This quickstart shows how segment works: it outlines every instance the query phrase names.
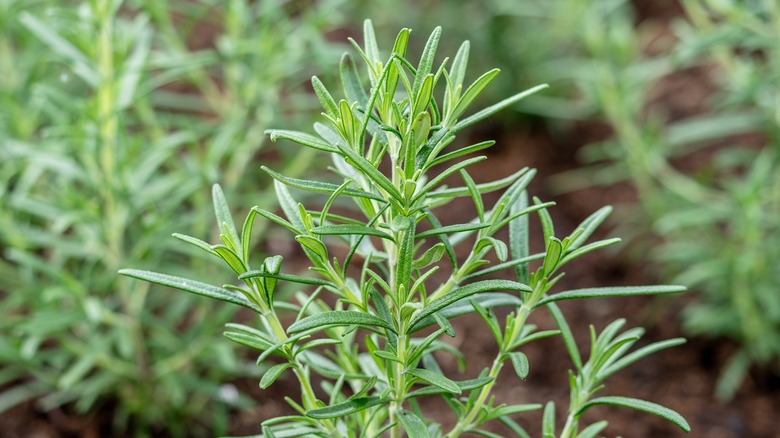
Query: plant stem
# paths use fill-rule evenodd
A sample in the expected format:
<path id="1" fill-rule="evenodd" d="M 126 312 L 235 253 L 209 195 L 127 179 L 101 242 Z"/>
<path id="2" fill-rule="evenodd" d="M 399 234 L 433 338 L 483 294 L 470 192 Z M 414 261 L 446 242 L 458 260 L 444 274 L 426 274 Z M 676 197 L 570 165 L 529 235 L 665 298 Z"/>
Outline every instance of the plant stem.
<path id="1" fill-rule="evenodd" d="M 484 405 L 491 393 L 510 348 L 514 344 L 522 329 L 533 307 L 532 305 L 524 304 L 519 309 L 512 332 L 505 338 L 500 350 L 496 356 L 488 373 L 492 380 L 481 388 L 480 392 L 477 398 L 470 408 L 466 415 L 461 418 L 456 425 L 446 436 L 448 438 L 454 438 L 460 436 L 460 434 L 468 430 Z"/>

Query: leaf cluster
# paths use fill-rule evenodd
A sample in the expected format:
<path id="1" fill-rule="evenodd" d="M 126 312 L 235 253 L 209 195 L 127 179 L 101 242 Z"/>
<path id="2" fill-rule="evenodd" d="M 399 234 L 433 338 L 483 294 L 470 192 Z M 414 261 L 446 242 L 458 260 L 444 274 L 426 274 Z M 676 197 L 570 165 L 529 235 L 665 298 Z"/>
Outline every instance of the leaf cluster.
<path id="1" fill-rule="evenodd" d="M 476 183 L 468 171 L 487 157 L 473 154 L 493 144 L 489 141 L 453 149 L 455 134 L 544 88 L 540 85 L 470 114 L 469 107 L 499 72 L 492 70 L 471 81 L 465 81 L 471 45 L 463 43 L 452 59 L 436 60 L 441 28 L 432 31 L 416 63 L 406 53 L 411 30 L 401 30 L 388 54 L 380 52 L 371 21 L 364 22 L 363 46 L 351 41 L 364 70 L 350 53 L 341 58 L 342 99 L 315 76 L 311 84 L 322 106 L 323 121 L 314 125 L 316 135 L 285 130 L 268 130 L 273 141 L 286 140 L 330 155 L 336 182 L 290 177 L 262 166 L 272 178 L 281 213 L 258 207 L 250 209 L 239 234 L 219 186 L 214 186 L 213 196 L 221 243 L 211 245 L 193 237 L 176 235 L 230 266 L 239 285 L 216 286 L 180 277 L 127 268 L 121 274 L 246 307 L 258 316 L 256 327 L 231 323 L 225 337 L 259 351 L 258 364 L 272 363 L 259 382 L 265 389 L 289 369 L 301 385 L 300 399 L 286 398 L 297 414 L 263 422 L 263 436 L 378 436 L 455 437 L 468 433 L 493 436 L 481 427 L 494 419 L 506 423 L 520 436 L 528 436 L 512 416 L 541 408 L 540 404 L 504 405 L 491 395 L 504 363 L 510 363 L 520 379 L 529 377 L 530 365 L 521 347 L 543 337 L 561 335 L 584 382 L 573 384 L 572 418 L 560 437 L 576 437 L 579 415 L 592 404 L 613 404 L 656 413 L 688 429 L 678 414 L 645 402 L 605 397 L 590 399 L 603 379 L 624 366 L 659 349 L 677 345 L 678 341 L 657 344 L 627 353 L 639 334 L 637 329 L 615 338 L 619 321 L 594 342 L 591 361 L 583 366 L 567 325 L 554 303 L 562 300 L 683 292 L 680 286 L 643 286 L 555 290 L 566 264 L 583 255 L 617 243 L 618 239 L 588 241 L 612 209 L 605 207 L 587 218 L 570 235 L 559 238 L 548 209 L 553 205 L 529 196 L 526 190 L 535 172 L 527 168 L 494 182 Z M 458 380 L 444 373 L 439 352 L 469 363 L 445 338 L 457 336 L 453 319 L 467 313 L 478 313 L 495 337 L 499 349 L 492 366 L 483 370 L 477 379 Z M 253 223 L 260 218 L 275 224 L 294 238 L 310 265 L 308 274 L 284 272 L 281 256 L 255 259 L 249 249 Z M 450 407 L 457 422 L 449 431 L 428 417 L 419 398 L 438 396 Z M 451 224 L 440 221 L 441 208 L 457 198 L 471 199 L 475 217 L 465 222 Z M 526 320 L 533 311 L 543 308 L 553 312 L 560 330 L 539 331 Z M 529 253 L 529 217 L 534 214 L 541 222 L 544 252 Z M 303 289 L 290 302 L 275 292 L 279 281 L 297 284 Z M 303 193 L 321 198 L 317 208 L 298 201 Z M 485 194 L 503 189 L 492 206 L 485 206 Z M 500 321 L 492 309 L 507 307 L 506 320 Z M 509 228 L 509 240 L 500 240 L 497 232 Z M 485 279 L 496 272 L 514 279 Z M 321 393 L 315 389 L 313 375 L 320 376 Z"/>

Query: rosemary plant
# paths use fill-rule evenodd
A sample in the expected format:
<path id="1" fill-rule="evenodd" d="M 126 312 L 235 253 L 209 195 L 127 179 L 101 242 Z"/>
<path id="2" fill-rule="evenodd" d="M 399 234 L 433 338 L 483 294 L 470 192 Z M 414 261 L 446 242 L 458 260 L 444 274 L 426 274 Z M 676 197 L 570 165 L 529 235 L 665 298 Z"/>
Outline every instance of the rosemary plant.
<path id="1" fill-rule="evenodd" d="M 365 86 L 352 55 L 343 55 L 340 71 L 345 98 L 338 101 L 316 76 L 311 83 L 323 107 L 324 123 L 315 124 L 316 135 L 284 130 L 269 130 L 271 140 L 287 140 L 331 155 L 337 183 L 287 177 L 267 167 L 261 168 L 272 177 L 284 217 L 258 207 L 250 210 L 241 228 L 236 228 L 222 190 L 215 184 L 212 195 L 222 243 L 212 245 L 191 236 L 175 236 L 226 262 L 242 284 L 218 286 L 166 274 L 127 269 L 121 274 L 243 306 L 258 314 L 257 326 L 229 324 L 225 337 L 261 352 L 256 363 L 274 363 L 260 378 L 260 387 L 267 388 L 288 369 L 300 383 L 300 399 L 286 398 L 299 415 L 270 419 L 261 425 L 265 437 L 317 436 L 340 437 L 457 437 L 467 433 L 496 436 L 482 428 L 492 420 L 500 420 L 521 437 L 529 436 L 512 416 L 542 408 L 542 404 L 500 404 L 491 396 L 499 374 L 508 363 L 521 380 L 528 376 L 530 364 L 521 347 L 530 341 L 560 335 L 575 367 L 570 376 L 571 402 L 562 428 L 555 420 L 555 405 L 549 401 L 544 409 L 543 436 L 593 437 L 608 425 L 602 421 L 581 428 L 580 416 L 595 404 L 624 406 L 662 416 L 687 431 L 690 427 L 678 413 L 650 402 L 627 397 L 597 396 L 605 378 L 646 355 L 685 342 L 681 338 L 653 343 L 628 353 L 641 335 L 641 328 L 618 333 L 624 321 L 615 321 L 598 334 L 591 328 L 591 352 L 586 362 L 579 353 L 571 330 L 556 303 L 561 300 L 681 292 L 684 287 L 656 286 L 592 288 L 553 292 L 565 264 L 587 253 L 617 243 L 618 238 L 585 243 L 611 210 L 607 206 L 586 219 L 568 237 L 558 238 L 547 209 L 554 204 L 528 196 L 526 189 L 536 172 L 527 168 L 496 181 L 477 184 L 465 169 L 487 158 L 473 154 L 494 144 L 486 141 L 450 151 L 456 133 L 546 87 L 537 86 L 467 116 L 468 107 L 499 72 L 491 69 L 468 85 L 465 81 L 470 45 L 464 42 L 451 61 L 434 60 L 441 29 L 434 29 L 416 65 L 407 58 L 408 29 L 401 30 L 389 55 L 381 56 L 370 21 L 365 22 L 363 47 L 351 41 L 365 65 L 369 86 Z M 442 338 L 457 335 L 451 320 L 466 313 L 478 313 L 499 344 L 493 364 L 474 379 L 457 381 L 443 374 L 434 351 L 461 354 Z M 254 261 L 250 250 L 253 225 L 258 216 L 289 231 L 311 264 L 311 276 L 283 272 L 281 255 Z M 437 209 L 460 197 L 472 199 L 476 217 L 466 223 L 442 224 Z M 427 415 L 419 398 L 442 397 L 455 415 L 454 425 L 447 427 Z M 546 249 L 537 255 L 529 253 L 529 215 L 539 215 Z M 559 330 L 538 331 L 526 321 L 531 313 L 542 308 L 551 313 Z M 296 302 L 282 301 L 277 293 L 279 282 L 292 282 L 310 290 L 296 294 Z M 299 191 L 322 195 L 322 207 L 308 207 L 296 200 Z M 492 208 L 485 205 L 484 194 L 504 190 Z M 456 257 L 456 246 L 472 245 L 465 261 Z M 491 310 L 499 306 L 511 309 L 503 322 Z M 509 228 L 508 243 L 495 237 L 502 228 Z M 515 279 L 484 279 L 488 275 L 502 272 Z M 343 213 L 346 200 L 354 204 L 353 214 Z M 493 252 L 498 264 L 486 261 Z M 446 186 L 459 178 L 463 185 Z M 441 270 L 443 281 L 432 280 Z M 323 393 L 314 387 L 319 380 Z M 442 97 L 433 96 L 442 87 Z"/>

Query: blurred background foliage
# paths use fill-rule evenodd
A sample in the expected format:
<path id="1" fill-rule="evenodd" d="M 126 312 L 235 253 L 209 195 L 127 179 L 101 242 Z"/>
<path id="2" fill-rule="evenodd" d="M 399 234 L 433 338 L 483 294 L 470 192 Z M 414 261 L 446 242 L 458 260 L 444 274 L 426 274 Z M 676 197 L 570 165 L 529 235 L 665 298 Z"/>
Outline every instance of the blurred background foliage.
<path id="1" fill-rule="evenodd" d="M 282 150 L 266 153 L 263 131 L 271 125 L 291 125 L 310 116 L 313 99 L 303 86 L 314 71 L 327 70 L 330 46 L 320 30 L 339 22 L 333 11 L 338 2 L 226 1 L 12 1 L 1 1 L 0 68 L 1 199 L 0 242 L 2 249 L 0 335 L 0 411 L 34 397 L 40 410 L 88 413 L 114 406 L 111 428 L 117 433 L 195 436 L 226 432 L 228 407 L 248 404 L 226 381 L 254 370 L 254 365 L 238 357 L 219 335 L 223 323 L 231 319 L 232 310 L 117 277 L 119 267 L 140 266 L 174 272 L 197 272 L 212 279 L 222 277 L 170 237 L 175 230 L 215 239 L 211 226 L 209 185 L 219 181 L 240 210 L 270 202 L 256 168 L 259 154 L 298 175 L 309 166 L 309 156 Z"/>
<path id="2" fill-rule="evenodd" d="M 780 52 L 780 4 L 775 0 L 690 0 L 651 2 L 674 17 L 656 21 L 641 14 L 647 3 L 621 0 L 388 0 L 381 2 L 334 0 L 0 0 L 0 331 L 0 412 L 31 399 L 40 410 L 87 413 L 110 407 L 112 428 L 118 433 L 190 436 L 225 432 L 231 407 L 252 403 L 234 395 L 227 381 L 256 371 L 217 335 L 231 310 L 116 276 L 118 267 L 150 268 L 175 274 L 196 271 L 213 281 L 221 275 L 169 236 L 175 230 L 215 241 L 208 186 L 219 181 L 237 212 L 257 204 L 269 209 L 268 184 L 257 172 L 257 162 L 275 160 L 288 176 L 314 170 L 305 151 L 266 148 L 265 128 L 309 125 L 315 101 L 307 84 L 311 74 L 326 75 L 363 18 L 372 18 L 380 40 L 390 40 L 402 26 L 424 35 L 438 25 L 444 26 L 443 51 L 454 51 L 461 40 L 470 39 L 473 64 L 501 67 L 502 73 L 482 97 L 483 105 L 538 83 L 549 82 L 552 89 L 523 103 L 523 113 L 507 112 L 493 123 L 505 131 L 543 125 L 555 140 L 572 139 L 584 123 L 605 126 L 609 134 L 578 149 L 583 168 L 550 178 L 549 185 L 559 192 L 629 183 L 637 200 L 620 207 L 617 223 L 638 254 L 652 254 L 663 281 L 687 284 L 696 294 L 680 317 L 689 334 L 735 341 L 740 347 L 723 371 L 717 395 L 731 397 L 751 368 L 780 372 Z"/>

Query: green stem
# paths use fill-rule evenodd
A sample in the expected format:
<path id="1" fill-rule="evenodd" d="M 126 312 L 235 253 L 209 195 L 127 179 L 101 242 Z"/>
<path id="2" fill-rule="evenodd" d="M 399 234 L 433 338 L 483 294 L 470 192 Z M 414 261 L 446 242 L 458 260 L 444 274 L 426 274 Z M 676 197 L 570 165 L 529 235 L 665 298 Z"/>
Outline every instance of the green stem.
<path id="1" fill-rule="evenodd" d="M 460 419 L 456 425 L 446 436 L 448 438 L 454 438 L 467 431 L 471 426 L 488 399 L 496 382 L 510 348 L 516 341 L 534 305 L 524 304 L 519 308 L 512 332 L 505 337 L 499 352 L 496 356 L 488 373 L 488 377 L 493 378 L 490 382 L 481 388 L 479 395 L 466 414 Z"/>

